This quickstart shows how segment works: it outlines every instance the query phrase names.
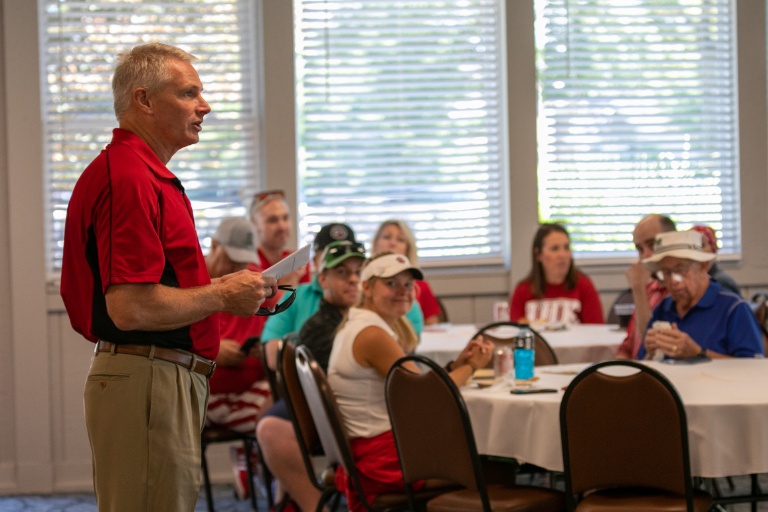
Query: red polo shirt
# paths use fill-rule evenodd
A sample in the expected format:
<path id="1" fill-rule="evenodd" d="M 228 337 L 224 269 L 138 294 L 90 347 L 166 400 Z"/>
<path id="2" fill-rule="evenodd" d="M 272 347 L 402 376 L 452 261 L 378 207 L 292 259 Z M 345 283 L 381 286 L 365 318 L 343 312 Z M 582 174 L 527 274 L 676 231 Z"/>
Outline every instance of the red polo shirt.
<path id="1" fill-rule="evenodd" d="M 219 329 L 215 315 L 185 327 L 168 331 L 121 331 L 114 325 L 106 310 L 105 294 L 107 287 L 113 284 L 159 283 L 168 286 L 186 288 L 209 284 L 210 280 L 196 233 L 191 205 L 180 182 L 157 157 L 141 138 L 126 130 L 114 129 L 112 142 L 89 165 L 78 180 L 68 206 L 64 240 L 61 293 L 73 328 L 92 342 L 102 339 L 115 343 L 152 344 L 172 348 L 182 348 L 213 360 L 218 352 Z"/>
<path id="2" fill-rule="evenodd" d="M 217 366 L 215 373 L 209 380 L 210 393 L 242 393 L 250 389 L 254 382 L 265 379 L 261 358 L 247 357 L 239 366 Z M 267 317 L 263 316 L 237 317 L 227 313 L 220 313 L 216 315 L 219 319 L 221 338 L 237 341 L 241 346 L 249 337 L 260 336 Z"/>

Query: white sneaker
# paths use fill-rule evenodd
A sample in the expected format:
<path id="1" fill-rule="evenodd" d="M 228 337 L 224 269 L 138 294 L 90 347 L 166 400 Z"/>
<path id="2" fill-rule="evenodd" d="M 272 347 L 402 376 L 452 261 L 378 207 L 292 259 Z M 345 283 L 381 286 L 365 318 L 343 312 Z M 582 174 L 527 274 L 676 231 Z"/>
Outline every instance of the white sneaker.
<path id="1" fill-rule="evenodd" d="M 247 471 L 244 450 L 242 447 L 230 446 L 230 458 L 231 458 L 234 486 L 236 497 L 240 500 L 246 500 L 249 496 L 248 476 Z"/>

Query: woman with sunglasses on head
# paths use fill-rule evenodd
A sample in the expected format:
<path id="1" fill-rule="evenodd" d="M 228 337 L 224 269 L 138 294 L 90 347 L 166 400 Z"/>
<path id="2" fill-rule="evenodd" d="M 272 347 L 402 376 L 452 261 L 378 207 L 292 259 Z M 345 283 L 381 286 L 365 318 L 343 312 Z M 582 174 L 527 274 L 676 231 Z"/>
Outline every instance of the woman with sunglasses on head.
<path id="1" fill-rule="evenodd" d="M 405 316 L 413 303 L 415 282 L 424 276 L 405 256 L 387 252 L 376 255 L 366 263 L 361 273 L 362 295 L 359 306 L 351 308 L 334 341 L 328 368 L 328 381 L 335 394 L 349 437 L 357 470 L 362 476 L 366 497 L 369 501 L 379 494 L 404 491 L 403 481 L 385 402 L 384 382 L 388 370 L 398 359 L 414 350 L 419 341 Z M 484 367 L 490 362 L 493 352 L 493 344 L 479 337 L 470 342 L 450 366 L 451 377 L 458 386 L 463 385 L 476 369 Z M 346 493 L 350 512 L 364 509 L 344 470 L 339 468 L 336 475 L 336 485 Z"/>
<path id="2" fill-rule="evenodd" d="M 404 221 L 396 219 L 389 219 L 381 223 L 374 236 L 372 254 L 388 251 L 406 256 L 413 265 L 418 265 L 418 258 L 415 238 L 410 228 Z M 442 309 L 427 280 L 416 280 L 416 299 L 423 313 L 425 325 L 432 325 L 439 322 Z"/>
<path id="3" fill-rule="evenodd" d="M 518 283 L 512 295 L 510 303 L 510 320 L 517 321 L 524 319 L 533 324 L 540 324 L 551 327 L 559 327 L 575 323 L 605 323 L 599 296 L 591 280 L 574 266 L 570 245 L 570 238 L 565 228 L 559 223 L 541 224 L 534 238 L 532 249 L 532 267 L 527 277 Z"/>

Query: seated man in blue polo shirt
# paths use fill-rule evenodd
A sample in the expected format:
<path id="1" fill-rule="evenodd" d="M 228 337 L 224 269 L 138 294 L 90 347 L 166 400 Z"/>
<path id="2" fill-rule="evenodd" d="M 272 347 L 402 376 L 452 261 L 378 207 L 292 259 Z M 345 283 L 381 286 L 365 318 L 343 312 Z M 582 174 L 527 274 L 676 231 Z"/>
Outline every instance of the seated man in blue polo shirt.
<path id="1" fill-rule="evenodd" d="M 668 358 L 683 359 L 701 356 L 713 358 L 734 357 L 753 357 L 764 354 L 760 329 L 750 307 L 740 296 L 725 290 L 715 281 L 710 279 L 708 271 L 715 254 L 702 251 L 702 235 L 696 231 L 659 233 L 655 239 L 653 256 L 643 260 L 643 264 L 665 284 L 670 294 L 655 309 L 649 322 L 644 344 L 638 352 L 638 359 L 655 358 Z"/>

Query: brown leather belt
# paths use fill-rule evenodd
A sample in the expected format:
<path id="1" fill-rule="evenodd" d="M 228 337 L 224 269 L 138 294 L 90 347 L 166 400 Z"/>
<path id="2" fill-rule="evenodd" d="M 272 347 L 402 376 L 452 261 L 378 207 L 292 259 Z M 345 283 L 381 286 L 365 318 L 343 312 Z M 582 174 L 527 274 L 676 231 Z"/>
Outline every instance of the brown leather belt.
<path id="1" fill-rule="evenodd" d="M 215 362 L 192 353 L 176 349 L 165 348 L 154 346 L 154 358 L 174 363 L 209 378 L 213 375 L 216 366 Z M 153 346 L 149 345 L 123 344 L 117 344 L 103 340 L 99 340 L 96 347 L 96 352 L 112 352 L 130 355 L 149 357 L 152 353 Z"/>

